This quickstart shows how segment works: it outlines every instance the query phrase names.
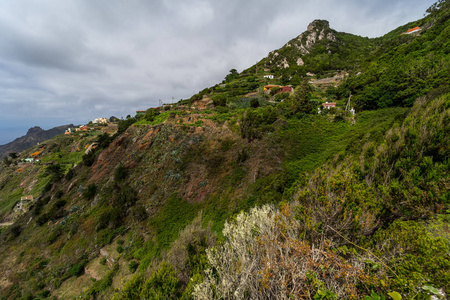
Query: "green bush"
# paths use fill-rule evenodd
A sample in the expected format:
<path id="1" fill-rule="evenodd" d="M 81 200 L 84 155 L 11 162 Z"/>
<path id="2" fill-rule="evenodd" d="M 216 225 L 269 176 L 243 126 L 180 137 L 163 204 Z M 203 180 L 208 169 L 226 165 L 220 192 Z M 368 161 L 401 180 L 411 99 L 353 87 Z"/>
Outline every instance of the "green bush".
<path id="1" fill-rule="evenodd" d="M 107 261 L 108 260 L 104 257 L 103 256 L 100 260 L 100 264 L 102 265 L 106 265 Z"/>
<path id="2" fill-rule="evenodd" d="M 93 183 L 89 185 L 88 186 L 83 192 L 83 196 L 86 200 L 90 200 L 94 198 L 97 192 L 97 185 L 96 187 L 95 183 Z"/>
<path id="3" fill-rule="evenodd" d="M 69 275 L 78 277 L 82 275 L 84 272 L 84 268 L 85 266 L 88 262 L 87 258 L 83 256 L 79 261 L 71 266 L 68 272 Z"/>
<path id="4" fill-rule="evenodd" d="M 128 175 L 128 171 L 125 166 L 121 163 L 116 167 L 116 168 L 114 172 L 114 179 L 116 182 L 120 182 L 124 180 L 125 180 Z"/>
<path id="5" fill-rule="evenodd" d="M 139 263 L 137 261 L 133 260 L 129 262 L 128 267 L 130 272 L 133 273 L 136 271 L 139 265 Z"/>
<path id="6" fill-rule="evenodd" d="M 178 280 L 177 275 L 171 264 L 167 262 L 162 262 L 159 266 L 157 270 L 144 282 L 140 295 L 140 299 L 173 299 L 178 298 L 181 294 L 180 287 L 182 286 Z"/>

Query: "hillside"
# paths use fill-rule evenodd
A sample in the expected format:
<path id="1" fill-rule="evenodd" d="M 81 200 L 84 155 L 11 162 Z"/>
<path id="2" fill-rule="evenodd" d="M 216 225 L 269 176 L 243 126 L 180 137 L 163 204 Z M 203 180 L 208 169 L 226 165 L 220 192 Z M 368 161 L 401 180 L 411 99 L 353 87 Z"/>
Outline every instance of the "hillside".
<path id="1" fill-rule="evenodd" d="M 304 32 L 242 73 L 232 69 L 222 83 L 205 89 L 188 99 L 119 121 L 116 134 L 103 126 L 89 125 L 87 131 L 58 136 L 23 151 L 16 157 L 7 157 L 0 164 L 0 287 L 2 299 L 84 298 L 91 299 L 423 299 L 450 294 L 450 224 L 449 164 L 450 110 L 449 75 L 446 37 L 450 29 L 448 1 L 440 1 L 425 18 L 399 28 L 378 39 L 369 39 L 334 31 L 325 20 L 314 20 Z M 411 72 L 423 66 L 423 77 L 411 76 L 406 89 L 392 74 Z M 423 27 L 418 35 L 400 35 L 414 25 Z M 376 89 L 387 92 L 379 97 L 367 93 Z M 405 69 L 397 69 L 395 62 L 401 62 Z"/>
<path id="2" fill-rule="evenodd" d="M 62 134 L 69 128 L 74 128 L 73 124 L 65 125 L 52 128 L 48 130 L 44 130 L 37 126 L 29 129 L 26 135 L 20 137 L 9 143 L 0 146 L 0 158 L 7 155 L 9 153 L 16 153 L 21 152 L 39 143 L 47 140 L 52 138 L 57 135 Z"/>

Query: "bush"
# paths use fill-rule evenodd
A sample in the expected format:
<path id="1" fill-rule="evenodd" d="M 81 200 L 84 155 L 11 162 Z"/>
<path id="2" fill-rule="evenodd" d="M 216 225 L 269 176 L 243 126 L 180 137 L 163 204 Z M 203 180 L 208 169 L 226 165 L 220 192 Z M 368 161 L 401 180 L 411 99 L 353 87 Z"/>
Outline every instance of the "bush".
<path id="1" fill-rule="evenodd" d="M 256 108 L 259 107 L 260 103 L 259 105 L 259 100 L 254 98 L 253 97 L 250 101 L 250 105 L 252 108 Z"/>
<path id="2" fill-rule="evenodd" d="M 82 275 L 84 272 L 84 268 L 88 261 L 86 257 L 83 256 L 81 260 L 71 266 L 68 273 L 69 273 L 70 276 L 74 276 L 78 277 Z"/>
<path id="3" fill-rule="evenodd" d="M 100 260 L 100 264 L 102 265 L 106 265 L 107 261 L 108 260 L 104 257 L 103 256 Z"/>
<path id="4" fill-rule="evenodd" d="M 133 273 L 138 269 L 136 268 L 140 265 L 139 264 L 137 261 L 133 260 L 129 262 L 128 267 L 130 272 Z"/>
<path id="5" fill-rule="evenodd" d="M 87 166 L 92 166 L 95 161 L 96 155 L 95 156 L 95 151 L 90 151 L 89 153 L 82 156 L 82 160 L 84 165 Z"/>
<path id="6" fill-rule="evenodd" d="M 357 286 L 365 275 L 363 264 L 350 255 L 348 259 L 344 259 L 330 247 L 334 244 L 329 240 L 317 240 L 315 245 L 301 239 L 302 229 L 294 218 L 290 207 L 284 206 L 280 212 L 271 206 L 264 206 L 260 208 L 254 208 L 248 213 L 241 213 L 231 222 L 226 222 L 223 230 L 224 240 L 223 244 L 206 250 L 210 268 L 206 270 L 204 280 L 194 287 L 193 296 L 197 299 L 287 299 L 292 298 L 299 299 L 308 294 L 310 298 L 319 299 L 340 299 L 358 296 Z"/>
<path id="7" fill-rule="evenodd" d="M 157 270 L 147 279 L 143 285 L 142 290 L 140 294 L 140 299 L 177 299 L 180 295 L 180 288 L 181 286 L 178 280 L 177 275 L 171 264 L 167 262 L 162 262 L 159 266 Z"/>
<path id="8" fill-rule="evenodd" d="M 121 163 L 117 166 L 117 167 L 114 172 L 114 179 L 116 182 L 120 182 L 124 180 L 125 180 L 128 175 L 128 171 L 125 166 Z"/>
<path id="9" fill-rule="evenodd" d="M 20 225 L 12 225 L 10 230 L 12 238 L 14 238 L 20 235 L 22 231 L 22 229 Z"/>
<path id="10" fill-rule="evenodd" d="M 92 182 L 83 192 L 83 196 L 86 200 L 90 200 L 94 198 L 97 192 L 97 188 L 95 184 L 93 183 Z"/>

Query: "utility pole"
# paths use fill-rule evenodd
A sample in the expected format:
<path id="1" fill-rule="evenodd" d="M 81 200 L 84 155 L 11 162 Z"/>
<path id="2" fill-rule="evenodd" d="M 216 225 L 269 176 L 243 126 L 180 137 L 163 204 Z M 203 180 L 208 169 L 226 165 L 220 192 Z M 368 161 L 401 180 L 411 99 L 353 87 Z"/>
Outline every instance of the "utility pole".
<path id="1" fill-rule="evenodd" d="M 350 93 L 347 104 L 345 109 L 345 113 L 346 117 L 348 112 L 349 112 L 350 108 L 350 103 L 352 95 L 351 92 Z"/>

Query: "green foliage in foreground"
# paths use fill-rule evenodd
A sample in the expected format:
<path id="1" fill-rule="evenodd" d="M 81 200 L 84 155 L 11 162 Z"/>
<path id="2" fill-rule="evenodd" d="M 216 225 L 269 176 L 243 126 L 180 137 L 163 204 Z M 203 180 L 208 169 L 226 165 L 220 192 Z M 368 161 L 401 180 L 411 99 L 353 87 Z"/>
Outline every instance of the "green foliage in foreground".
<path id="1" fill-rule="evenodd" d="M 282 205 L 279 211 L 272 206 L 269 212 L 260 214 L 264 209 L 253 209 L 251 213 L 235 216 L 223 229 L 224 240 L 215 247 L 206 250 L 208 265 L 199 264 L 201 272 L 189 275 L 197 283 L 180 289 L 170 266 L 165 264 L 160 267 L 167 272 L 167 280 L 160 284 L 174 287 L 170 294 L 180 298 L 183 290 L 188 291 L 197 299 L 229 299 L 289 297 L 300 298 L 306 290 L 313 299 L 357 299 L 407 298 L 424 299 L 441 288 L 450 289 L 450 261 L 447 254 L 450 249 L 450 239 L 445 230 L 449 220 L 445 214 L 450 206 L 448 190 L 444 187 L 448 185 L 448 134 L 450 93 L 434 99 L 420 98 L 405 118 L 405 110 L 400 109 L 389 111 L 371 112 L 361 116 L 360 123 L 350 129 L 331 122 L 330 128 L 340 128 L 342 138 L 348 131 L 347 140 L 362 139 L 362 148 L 352 149 L 336 163 L 329 163 L 306 177 L 301 177 L 297 183 L 294 202 Z M 142 293 L 142 277 L 139 285 L 135 282 L 136 291 L 127 284 L 123 294 Z M 279 248 L 289 249 L 289 255 L 280 255 Z M 386 122 L 373 123 L 377 114 L 380 120 L 386 117 Z M 159 271 L 155 271 L 151 277 L 157 280 Z M 305 278 L 294 274 L 306 274 Z M 360 129 L 362 136 L 355 135 Z M 445 213 L 436 218 L 436 213 Z M 293 278 L 288 282 L 283 282 L 287 278 Z"/>

